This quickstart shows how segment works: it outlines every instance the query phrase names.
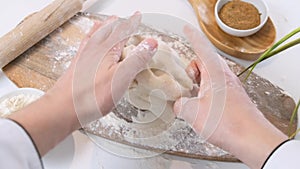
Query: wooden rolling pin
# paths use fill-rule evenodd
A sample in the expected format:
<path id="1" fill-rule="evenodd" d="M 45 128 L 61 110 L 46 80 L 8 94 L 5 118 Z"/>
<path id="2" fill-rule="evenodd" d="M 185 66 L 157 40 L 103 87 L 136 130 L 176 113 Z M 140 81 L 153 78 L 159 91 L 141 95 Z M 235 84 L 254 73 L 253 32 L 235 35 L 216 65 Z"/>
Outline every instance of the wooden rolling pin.
<path id="1" fill-rule="evenodd" d="M 81 10 L 86 7 L 86 4 L 91 5 L 97 1 L 93 0 L 55 0 L 50 4 L 46 7 L 40 11 L 32 14 L 27 17 L 12 30 L 4 36 L 0 38 L 0 69 L 12 61 L 28 49 L 45 37 L 68 20 Z"/>

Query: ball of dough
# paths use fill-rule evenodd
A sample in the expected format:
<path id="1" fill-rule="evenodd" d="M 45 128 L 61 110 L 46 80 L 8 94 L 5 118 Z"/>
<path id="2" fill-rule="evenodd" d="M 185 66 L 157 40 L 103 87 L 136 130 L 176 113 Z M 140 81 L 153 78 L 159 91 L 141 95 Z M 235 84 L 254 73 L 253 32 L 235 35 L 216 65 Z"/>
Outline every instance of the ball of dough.
<path id="1" fill-rule="evenodd" d="M 130 86 L 127 92 L 126 96 L 129 102 L 136 107 L 143 110 L 148 110 L 154 113 L 155 116 L 159 116 L 166 111 L 172 111 L 172 105 L 175 101 L 181 97 L 191 97 L 191 91 L 193 88 L 193 82 L 188 76 L 185 70 L 186 66 L 181 60 L 178 54 L 170 47 L 165 43 L 161 41 L 158 41 L 158 48 L 156 53 L 148 64 L 148 68 L 140 72 L 136 77 L 134 81 Z M 129 45 L 124 49 L 123 53 L 123 57 L 126 57 L 132 51 L 137 43 Z"/>

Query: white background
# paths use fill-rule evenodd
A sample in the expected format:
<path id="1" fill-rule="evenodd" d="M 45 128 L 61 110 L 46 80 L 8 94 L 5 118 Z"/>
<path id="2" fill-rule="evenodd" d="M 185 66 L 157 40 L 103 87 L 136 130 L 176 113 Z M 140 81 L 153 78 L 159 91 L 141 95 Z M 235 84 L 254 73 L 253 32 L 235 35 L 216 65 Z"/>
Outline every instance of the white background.
<path id="1" fill-rule="evenodd" d="M 198 25 L 195 15 L 187 0 L 102 0 L 87 11 L 109 15 L 128 16 L 139 10 L 144 13 L 163 13 L 179 17 L 191 23 L 196 26 Z M 258 66 L 254 71 L 285 90 L 297 101 L 300 97 L 300 49 L 300 45 L 282 53 Z M 112 155 L 97 148 L 98 157 L 97 161 L 97 166 L 92 167 L 109 169 L 120 168 L 170 168 L 174 169 L 179 168 L 186 169 L 195 168 L 246 168 L 242 165 L 227 163 L 219 163 L 197 160 L 178 159 L 174 160 L 174 157 L 165 157 L 160 156 L 155 158 L 138 161 L 134 161 L 125 159 Z M 52 1 L 50 0 L 10 0 L 0 2 L 0 36 L 2 36 L 20 22 L 23 18 L 31 13 L 40 9 Z M 269 6 L 270 12 L 270 16 L 276 26 L 277 32 L 277 39 L 288 33 L 292 30 L 300 26 L 299 17 L 299 8 L 300 2 L 297 0 L 279 1 L 271 0 L 265 0 Z M 47 162 L 46 168 L 52 167 L 57 169 L 62 168 L 69 168 L 67 164 L 62 166 L 62 163 L 68 163 L 73 157 L 66 157 L 68 154 L 62 151 L 54 151 L 48 155 L 51 160 Z M 60 145 L 59 149 L 72 149 L 74 145 L 79 144 L 78 139 L 88 144 L 90 148 L 93 147 L 87 140 L 83 141 L 84 139 L 79 133 L 75 133 L 74 138 L 70 137 L 64 143 Z M 82 168 L 85 160 L 90 158 L 81 156 L 81 167 L 77 164 L 77 168 Z M 66 160 L 58 160 L 55 165 L 55 161 L 58 157 Z M 238 61 L 245 65 L 250 63 L 243 61 Z M 6 86 L 0 86 L 2 89 Z M 139 163 L 144 165 L 138 165 Z M 88 168 L 86 165 L 84 168 Z M 71 141 L 72 145 L 69 144 Z"/>

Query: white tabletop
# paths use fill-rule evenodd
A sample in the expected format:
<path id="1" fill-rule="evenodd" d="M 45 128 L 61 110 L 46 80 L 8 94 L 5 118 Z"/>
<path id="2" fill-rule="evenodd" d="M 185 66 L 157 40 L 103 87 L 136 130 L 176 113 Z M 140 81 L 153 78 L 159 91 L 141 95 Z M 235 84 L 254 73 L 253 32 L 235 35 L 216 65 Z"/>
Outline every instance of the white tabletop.
<path id="1" fill-rule="evenodd" d="M 187 0 L 104 0 L 99 0 L 99 2 L 87 11 L 104 14 L 110 15 L 127 16 L 132 14 L 136 11 L 140 11 L 144 13 L 162 13 L 172 15 L 183 19 L 191 23 L 196 26 L 198 26 L 197 21 L 192 9 Z M 255 72 L 264 77 L 288 92 L 297 101 L 300 97 L 300 83 L 299 79 L 300 67 L 300 45 L 278 55 L 275 57 L 259 65 L 255 70 Z M 218 163 L 199 160 L 180 159 L 175 159 L 170 157 L 160 156 L 148 160 L 138 161 L 146 165 L 139 165 L 131 160 L 125 159 L 99 150 L 99 164 L 98 168 L 118 168 L 126 166 L 126 168 L 168 168 L 172 169 L 181 168 L 185 168 L 189 169 L 196 168 L 246 168 L 245 166 L 231 163 Z M 20 22 L 27 15 L 43 7 L 52 1 L 50 0 L 9 0 L 9 1 L 0 1 L 0 19 L 1 23 L 0 30 L 0 36 L 2 36 Z M 269 6 L 270 12 L 270 16 L 276 26 L 277 32 L 277 40 L 292 30 L 300 26 L 298 15 L 298 7 L 300 3 L 298 0 L 281 1 L 265 0 Z M 243 61 L 239 61 L 240 63 L 245 65 L 250 63 Z M 75 133 L 75 138 L 77 137 L 78 133 Z M 60 155 L 54 153 L 56 157 Z M 97 167 L 93 166 L 89 168 L 96 168 Z M 0 86 L 2 88 L 5 86 Z"/>

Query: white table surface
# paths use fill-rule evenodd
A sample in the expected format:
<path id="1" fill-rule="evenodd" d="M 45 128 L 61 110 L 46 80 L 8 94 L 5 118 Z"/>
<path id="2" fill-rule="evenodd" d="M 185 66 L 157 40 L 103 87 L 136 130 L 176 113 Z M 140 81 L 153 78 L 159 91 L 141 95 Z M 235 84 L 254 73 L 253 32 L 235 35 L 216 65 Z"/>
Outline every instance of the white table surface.
<path id="1" fill-rule="evenodd" d="M 152 168 L 184 169 L 199 168 L 248 168 L 243 165 L 230 163 L 219 163 L 200 160 L 194 160 L 177 158 L 170 156 L 159 156 L 148 159 L 138 160 L 127 159 L 109 153 L 100 149 L 95 150 L 90 142 L 79 133 L 75 132 L 72 137 L 70 137 L 55 150 L 47 155 L 48 160 L 46 168 L 69 168 L 69 165 L 60 165 L 68 161 L 72 161 L 72 168 L 98 168 L 111 169 L 124 167 L 141 169 Z M 196 26 L 198 25 L 195 15 L 187 0 L 99 0 L 99 2 L 87 11 L 109 15 L 128 16 L 139 10 L 144 13 L 160 13 L 172 15 L 183 19 L 191 23 Z M 275 57 L 259 65 L 254 71 L 264 77 L 288 92 L 297 101 L 300 97 L 300 83 L 299 79 L 300 67 L 300 45 Z M 51 0 L 11 0 L 0 2 L 0 36 L 4 35 L 22 20 L 26 16 L 35 11 L 47 5 Z M 276 26 L 277 32 L 277 39 L 288 33 L 292 30 L 300 26 L 298 8 L 300 1 L 296 0 L 283 1 L 265 0 L 269 6 L 270 12 L 270 16 Z M 86 143 L 85 148 L 81 146 L 80 152 L 91 150 L 98 155 L 89 156 L 87 152 L 87 155 L 78 157 L 66 157 L 68 155 L 63 151 L 57 151 L 57 149 L 68 150 L 74 149 L 79 142 L 81 144 Z M 85 166 L 84 161 L 91 161 L 98 161 L 92 166 Z M 244 65 L 250 64 L 247 62 L 238 60 L 238 62 Z M 65 160 L 61 160 L 55 161 L 59 156 L 63 156 Z M 1 90 L 7 86 L 0 84 Z"/>

